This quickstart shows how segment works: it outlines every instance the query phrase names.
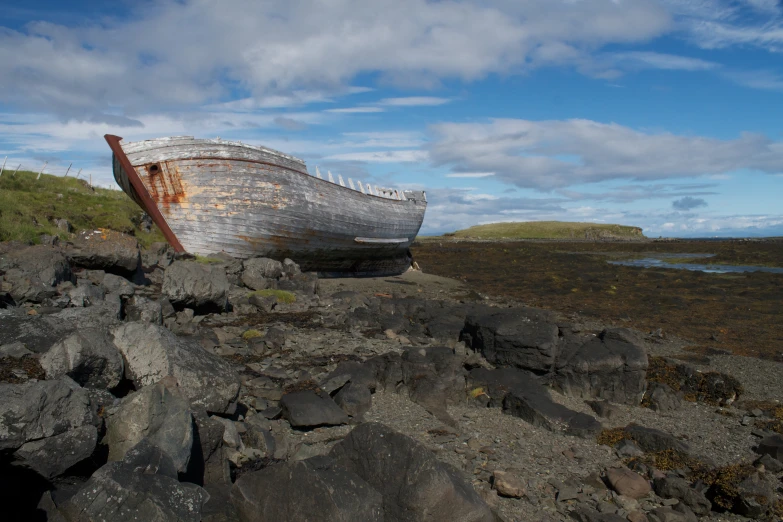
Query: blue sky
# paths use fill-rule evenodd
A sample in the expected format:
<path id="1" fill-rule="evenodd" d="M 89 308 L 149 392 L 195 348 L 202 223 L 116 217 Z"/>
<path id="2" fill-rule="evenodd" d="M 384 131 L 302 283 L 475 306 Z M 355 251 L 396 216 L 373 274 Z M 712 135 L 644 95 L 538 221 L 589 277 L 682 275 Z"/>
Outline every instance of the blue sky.
<path id="1" fill-rule="evenodd" d="M 0 157 L 8 156 L 8 165 L 41 166 L 45 160 L 54 173 L 72 163 L 99 184 L 111 185 L 110 151 L 101 137 L 108 132 L 132 140 L 171 135 L 215 136 L 268 146 L 303 158 L 310 167 L 384 186 L 426 189 L 430 203 L 422 232 L 434 234 L 492 221 L 563 220 L 624 223 L 643 227 L 647 236 L 783 235 L 783 2 L 776 0 L 505 0 L 462 1 L 380 0 L 222 1 L 201 0 L 118 2 L 5 0 L 0 21 Z"/>

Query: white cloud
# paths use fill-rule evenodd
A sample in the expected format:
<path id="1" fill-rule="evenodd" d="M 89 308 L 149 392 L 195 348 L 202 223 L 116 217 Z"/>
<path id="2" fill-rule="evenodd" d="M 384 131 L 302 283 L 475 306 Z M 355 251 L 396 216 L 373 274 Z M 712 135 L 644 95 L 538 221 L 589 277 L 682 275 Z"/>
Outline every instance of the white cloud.
<path id="1" fill-rule="evenodd" d="M 720 67 L 721 65 L 717 63 L 695 58 L 655 52 L 631 51 L 633 52 L 619 52 L 605 55 L 614 66 L 620 67 L 624 66 L 633 69 L 641 69 L 650 68 L 666 70 L 677 70 L 698 71 L 715 69 Z"/>
<path id="2" fill-rule="evenodd" d="M 744 133 L 732 141 L 695 136 L 682 136 L 669 133 L 648 133 L 613 123 L 606 124 L 588 120 L 535 121 L 512 119 L 496 119 L 486 123 L 444 123 L 431 126 L 435 139 L 429 147 L 432 160 L 436 165 L 449 165 L 459 171 L 495 172 L 498 179 L 522 187 L 549 189 L 565 187 L 570 185 L 615 179 L 650 180 L 720 174 L 740 169 L 751 169 L 773 174 L 783 170 L 783 143 L 756 134 Z M 578 160 L 563 161 L 562 156 Z"/>
<path id="3" fill-rule="evenodd" d="M 496 174 L 493 172 L 458 172 L 456 173 L 450 173 L 445 175 L 445 177 L 450 178 L 481 178 L 493 176 Z"/>
<path id="4" fill-rule="evenodd" d="M 426 96 L 413 96 L 411 97 L 405 97 L 387 98 L 383 99 L 379 102 L 381 105 L 406 107 L 411 106 L 439 106 L 453 101 L 449 98 Z"/>
<path id="5" fill-rule="evenodd" d="M 353 161 L 379 163 L 414 162 L 425 161 L 428 156 L 426 151 L 420 150 L 392 150 L 390 151 L 379 151 L 357 152 L 345 153 L 328 156 L 324 159 L 328 160 L 343 161 Z"/>
<path id="6" fill-rule="evenodd" d="M 383 112 L 386 110 L 379 107 L 366 106 L 362 107 L 352 107 L 342 108 L 328 109 L 324 112 L 335 113 L 378 113 Z"/>

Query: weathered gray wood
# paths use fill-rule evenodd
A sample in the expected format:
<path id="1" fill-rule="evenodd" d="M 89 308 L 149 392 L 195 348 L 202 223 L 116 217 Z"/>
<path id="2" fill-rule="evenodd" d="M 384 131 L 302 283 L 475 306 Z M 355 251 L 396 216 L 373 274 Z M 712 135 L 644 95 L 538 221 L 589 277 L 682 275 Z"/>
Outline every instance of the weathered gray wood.
<path id="1" fill-rule="evenodd" d="M 273 162 L 268 149 L 258 148 L 241 151 L 233 144 L 228 155 L 223 141 L 178 138 L 165 141 L 151 140 L 143 147 L 122 143 L 123 150 L 133 150 L 131 163 L 173 233 L 188 252 L 207 255 L 222 251 L 241 258 L 260 255 L 280 259 L 291 257 L 306 269 L 330 272 L 401 272 L 410 265 L 408 249 L 420 228 L 426 207 L 424 192 L 407 192 L 407 200 L 391 199 L 393 191 L 386 197 L 370 195 L 309 175 L 302 161 L 282 154 Z M 115 178 L 125 192 L 141 205 L 118 161 L 114 160 Z M 215 154 L 205 159 L 201 142 Z M 292 160 L 300 161 L 301 168 L 291 170 Z"/>
<path id="2" fill-rule="evenodd" d="M 1 168 L 0 166 L 0 175 L 1 177 L 4 170 L 6 163 L 7 159 L 7 155 L 4 159 L 2 166 Z"/>

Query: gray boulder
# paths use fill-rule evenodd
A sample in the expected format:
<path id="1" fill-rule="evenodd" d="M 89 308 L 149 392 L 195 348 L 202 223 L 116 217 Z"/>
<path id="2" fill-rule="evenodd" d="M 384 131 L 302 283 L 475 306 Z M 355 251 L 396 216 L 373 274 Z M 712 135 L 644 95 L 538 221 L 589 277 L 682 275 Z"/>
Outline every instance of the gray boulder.
<path id="1" fill-rule="evenodd" d="M 211 308 L 222 310 L 226 309 L 228 302 L 229 283 L 224 268 L 218 265 L 200 263 L 193 261 L 182 260 L 173 262 L 165 271 L 161 293 L 175 306 L 188 307 L 196 309 Z"/>
<path id="2" fill-rule="evenodd" d="M 768 455 L 775 459 L 783 462 L 783 435 L 775 434 L 766 437 L 760 441 L 759 445 L 756 451 L 762 455 Z"/>
<path id="3" fill-rule="evenodd" d="M 162 450 L 172 459 L 174 466 L 178 472 L 186 472 L 193 443 L 192 416 L 189 403 L 178 388 L 174 379 L 169 376 L 155 385 L 146 387 L 124 398 L 118 406 L 109 409 L 106 419 L 107 429 L 105 441 L 109 447 L 109 461 L 121 461 L 128 451 L 144 439 Z"/>
<path id="4" fill-rule="evenodd" d="M 84 425 L 50 437 L 25 443 L 15 452 L 14 456 L 22 461 L 25 466 L 34 470 L 45 478 L 52 478 L 64 473 L 67 469 L 90 456 L 96 447 L 98 434 L 95 426 Z"/>
<path id="5" fill-rule="evenodd" d="M 239 393 L 240 385 L 239 378 L 228 362 L 202 348 L 198 341 L 178 337 L 162 326 L 142 323 L 127 323 L 113 329 L 114 343 L 125 359 L 126 374 L 138 388 L 152 384 L 169 375 L 175 377 L 183 393 L 194 405 L 202 407 L 211 412 L 224 413 L 236 399 Z"/>
<path id="6" fill-rule="evenodd" d="M 357 427 L 344 439 L 333 447 L 329 455 L 338 463 L 360 477 L 383 496 L 384 521 L 409 521 L 456 522 L 481 521 L 491 522 L 495 520 L 490 509 L 466 480 L 462 478 L 456 469 L 440 461 L 426 448 L 411 438 L 396 432 L 380 423 L 366 423 Z"/>
<path id="7" fill-rule="evenodd" d="M 135 291 L 135 288 L 133 284 L 123 277 L 112 274 L 106 274 L 100 284 L 101 284 L 107 293 L 114 293 L 124 297 L 128 297 L 133 295 Z"/>
<path id="8" fill-rule="evenodd" d="M 554 315 L 547 311 L 524 307 L 509 309 L 492 309 L 468 315 L 460 337 L 472 349 L 479 352 L 490 362 L 500 367 L 514 367 L 539 372 L 545 372 L 553 369 L 558 352 L 559 332 Z"/>
<path id="9" fill-rule="evenodd" d="M 313 427 L 329 425 L 338 425 L 348 423 L 349 419 L 345 412 L 326 394 L 320 395 L 311 390 L 291 392 L 283 396 L 280 401 L 283 417 L 287 419 L 293 427 Z"/>
<path id="10" fill-rule="evenodd" d="M 653 487 L 656 494 L 665 499 L 673 498 L 678 500 L 687 506 L 697 515 L 703 516 L 708 514 L 712 508 L 711 502 L 707 499 L 703 493 L 691 487 L 689 483 L 680 477 L 671 476 L 655 479 L 653 482 Z"/>
<path id="11" fill-rule="evenodd" d="M 555 379 L 555 385 L 565 393 L 586 398 L 600 398 L 619 403 L 638 405 L 642 399 L 646 388 L 645 380 L 648 361 L 646 350 L 643 344 L 634 333 L 626 329 L 609 329 L 603 331 L 600 335 L 579 346 L 571 345 L 558 361 Z"/>
<path id="12" fill-rule="evenodd" d="M 210 496 L 202 488 L 194 484 L 178 482 L 176 467 L 169 456 L 146 439 L 128 451 L 122 462 L 111 462 L 98 469 L 76 494 L 59 509 L 68 521 L 89 522 L 110 521 L 117 522 L 143 521 L 148 522 L 190 521 L 197 522 L 201 520 L 201 508 Z"/>
<path id="13" fill-rule="evenodd" d="M 163 314 L 161 302 L 142 296 L 132 296 L 125 305 L 125 310 L 126 320 L 130 321 L 150 323 L 159 325 L 163 323 Z"/>
<path id="14" fill-rule="evenodd" d="M 647 406 L 654 411 L 663 412 L 673 411 L 681 409 L 683 404 L 682 393 L 674 390 L 668 385 L 661 383 L 654 382 L 649 385 L 644 397 L 643 404 Z"/>
<path id="15" fill-rule="evenodd" d="M 75 265 L 87 268 L 105 270 L 109 272 L 115 271 L 129 273 L 135 272 L 139 266 L 140 254 L 138 241 L 133 237 L 122 233 L 106 229 L 99 229 L 95 230 L 86 230 L 78 233 L 68 254 L 71 260 Z"/>
<path id="16" fill-rule="evenodd" d="M 71 379 L 64 377 L 58 380 L 29 382 L 18 384 L 0 383 L 0 450 L 15 449 L 27 442 L 54 436 L 87 425 L 95 425 L 97 421 L 90 408 L 89 394 Z"/>
<path id="17" fill-rule="evenodd" d="M 315 520 L 327 522 L 362 521 L 368 522 L 390 520 L 384 516 L 381 495 L 357 475 L 335 464 L 331 459 L 324 457 L 316 457 L 306 460 L 277 465 L 242 475 L 232 487 L 231 498 L 238 511 L 240 519 L 245 522 L 258 522 L 294 520 Z"/>
<path id="18" fill-rule="evenodd" d="M 691 449 L 689 445 L 681 441 L 671 434 L 652 428 L 635 425 L 629 425 L 624 429 L 631 439 L 635 441 L 640 448 L 646 452 L 650 452 L 655 453 L 670 450 L 686 454 L 690 453 Z"/>
<path id="19" fill-rule="evenodd" d="M 0 255 L 0 272 L 4 272 L 4 289 L 15 303 L 19 304 L 27 301 L 40 302 L 47 297 L 51 297 L 56 294 L 55 287 L 65 281 L 71 281 L 73 277 L 67 258 L 58 250 L 44 245 L 38 245 L 13 251 Z"/>
<path id="20" fill-rule="evenodd" d="M 278 261 L 267 258 L 252 258 L 243 261 L 243 268 L 241 278 L 242 283 L 249 288 L 256 290 L 269 288 L 269 281 L 279 279 L 283 272 L 283 265 Z"/>
<path id="21" fill-rule="evenodd" d="M 110 389 L 118 385 L 123 376 L 124 368 L 122 357 L 113 343 L 112 337 L 103 329 L 80 329 L 53 345 L 51 349 L 40 358 L 41 365 L 46 373 L 48 379 L 55 379 L 63 375 L 67 375 L 82 386 L 91 388 Z"/>

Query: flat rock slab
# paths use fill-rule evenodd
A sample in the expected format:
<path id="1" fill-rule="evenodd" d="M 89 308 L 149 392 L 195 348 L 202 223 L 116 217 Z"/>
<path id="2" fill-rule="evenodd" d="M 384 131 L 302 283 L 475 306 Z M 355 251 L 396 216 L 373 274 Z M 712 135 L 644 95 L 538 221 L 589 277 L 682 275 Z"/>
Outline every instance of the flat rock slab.
<path id="1" fill-rule="evenodd" d="M 646 452 L 659 452 L 668 450 L 672 450 L 686 454 L 690 453 L 691 449 L 687 443 L 681 441 L 671 434 L 652 428 L 634 425 L 630 425 L 625 428 L 626 433 L 635 441 L 640 448 Z"/>
<path id="2" fill-rule="evenodd" d="M 280 400 L 283 417 L 287 419 L 293 427 L 311 427 L 346 424 L 349 420 L 348 416 L 330 397 L 319 395 L 311 390 L 292 392 L 285 395 Z"/>
<path id="3" fill-rule="evenodd" d="M 344 439 L 334 446 L 329 456 L 363 479 L 383 496 L 384 521 L 426 520 L 432 522 L 493 522 L 495 518 L 489 507 L 456 469 L 440 461 L 420 443 L 379 423 L 364 423 L 357 427 Z"/>
<path id="4" fill-rule="evenodd" d="M 381 494 L 355 474 L 340 466 L 327 457 L 315 457 L 310 459 L 271 466 L 261 470 L 242 475 L 233 486 L 230 497 L 242 521 L 251 522 L 314 520 L 329 522 L 357 521 L 378 522 L 390 519 L 384 517 Z"/>
<path id="5" fill-rule="evenodd" d="M 182 260 L 175 262 L 165 270 L 163 283 L 161 291 L 170 301 L 175 306 L 199 309 L 208 309 L 225 310 L 228 304 L 229 283 L 223 266 L 210 264 L 204 264 L 193 261 Z"/>

